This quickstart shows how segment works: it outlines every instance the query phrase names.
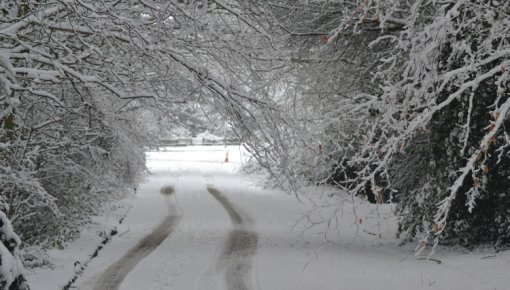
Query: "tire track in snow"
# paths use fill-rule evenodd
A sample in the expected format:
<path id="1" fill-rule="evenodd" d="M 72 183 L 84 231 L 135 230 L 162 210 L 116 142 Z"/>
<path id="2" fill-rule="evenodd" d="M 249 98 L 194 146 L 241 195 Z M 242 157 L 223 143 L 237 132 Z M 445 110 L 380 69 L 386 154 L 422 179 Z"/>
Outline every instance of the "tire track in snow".
<path id="1" fill-rule="evenodd" d="M 258 235 L 253 229 L 253 220 L 247 215 L 236 209 L 232 203 L 218 190 L 211 185 L 207 185 L 207 189 L 214 198 L 220 202 L 230 216 L 233 225 L 233 229 L 229 233 L 223 248 L 222 253 L 218 261 L 217 268 L 220 271 L 224 271 L 226 284 L 228 290 L 247 290 L 252 289 L 252 256 L 256 253 L 258 241 Z"/>
<path id="2" fill-rule="evenodd" d="M 98 290 L 111 290 L 118 289 L 126 276 L 139 262 L 155 250 L 170 234 L 176 227 L 181 217 L 174 212 L 170 212 L 167 216 L 151 233 L 146 236 L 135 246 L 128 251 L 123 257 L 106 269 L 104 273 L 100 276 L 93 289 Z M 169 204 L 169 209 L 175 207 L 171 204 L 170 197 L 175 191 L 173 186 L 164 186 L 160 191 Z"/>

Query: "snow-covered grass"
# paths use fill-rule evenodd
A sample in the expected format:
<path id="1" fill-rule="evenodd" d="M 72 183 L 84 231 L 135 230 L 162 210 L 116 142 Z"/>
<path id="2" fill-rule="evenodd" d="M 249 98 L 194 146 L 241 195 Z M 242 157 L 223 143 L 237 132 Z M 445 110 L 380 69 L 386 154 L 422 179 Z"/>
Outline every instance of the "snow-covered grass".
<path id="1" fill-rule="evenodd" d="M 261 189 L 254 180 L 238 172 L 240 162 L 248 157 L 239 147 L 205 146 L 169 148 L 162 152 L 147 152 L 150 175 L 140 188 L 136 196 L 124 201 L 124 206 L 108 217 L 98 217 L 95 224 L 86 228 L 80 238 L 63 251 L 51 250 L 47 258 L 56 266 L 30 271 L 28 277 L 33 289 L 60 289 L 73 274 L 73 262 L 86 260 L 101 240 L 97 233 L 101 229 L 117 226 L 119 234 L 90 263 L 84 274 L 76 283 L 79 289 L 91 289 L 98 276 L 155 227 L 171 210 L 183 216 L 173 233 L 153 252 L 132 270 L 121 285 L 121 289 L 226 289 L 225 280 L 218 266 L 218 260 L 227 236 L 232 227 L 228 214 L 218 201 L 207 192 L 206 185 L 212 185 L 220 191 L 237 207 L 253 219 L 255 230 L 258 234 L 258 248 L 252 260 L 252 289 L 298 290 L 367 289 L 507 289 L 510 282 L 510 252 L 502 252 L 495 254 L 490 250 L 464 251 L 460 249 L 441 248 L 433 258 L 442 262 L 415 259 L 412 245 L 399 246 L 399 242 L 395 237 L 396 221 L 392 214 L 391 205 L 375 206 L 341 194 L 331 197 L 332 189 L 312 187 L 306 189 L 308 198 L 297 199 L 280 191 Z M 176 194 L 167 200 L 159 192 L 162 186 L 174 186 Z M 130 210 L 123 224 L 118 224 L 117 217 Z M 228 150 L 229 162 L 224 162 Z M 331 215 L 340 217 L 330 220 Z"/>

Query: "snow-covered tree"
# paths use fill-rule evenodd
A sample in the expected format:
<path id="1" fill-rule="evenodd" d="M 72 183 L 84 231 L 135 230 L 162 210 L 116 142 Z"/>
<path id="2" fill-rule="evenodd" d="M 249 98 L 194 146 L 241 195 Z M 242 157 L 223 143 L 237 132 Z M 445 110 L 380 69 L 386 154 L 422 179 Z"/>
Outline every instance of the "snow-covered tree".
<path id="1" fill-rule="evenodd" d="M 132 59 L 140 56 L 140 49 L 134 50 L 135 37 L 130 37 L 125 26 L 129 20 L 114 22 L 123 13 L 113 14 L 111 10 L 113 3 L 102 3 L 35 1 L 3 1 L 0 38 L 2 38 L 0 76 L 1 81 L 0 98 L 2 111 L 0 139 L 2 143 L 0 179 L 2 183 L 1 208 L 26 241 L 44 246 L 60 245 L 62 241 L 75 237 L 77 226 L 92 213 L 99 203 L 99 193 L 117 186 L 128 187 L 137 182 L 133 179 L 143 167 L 143 143 L 133 144 L 132 121 L 134 114 L 129 111 L 138 99 L 149 97 L 147 91 L 126 87 L 121 77 L 129 74 L 128 63 L 121 61 L 123 56 Z M 132 168 L 131 173 L 118 173 L 126 166 Z M 47 220 L 42 226 L 40 220 Z M 126 43 L 132 45 L 131 50 Z"/>

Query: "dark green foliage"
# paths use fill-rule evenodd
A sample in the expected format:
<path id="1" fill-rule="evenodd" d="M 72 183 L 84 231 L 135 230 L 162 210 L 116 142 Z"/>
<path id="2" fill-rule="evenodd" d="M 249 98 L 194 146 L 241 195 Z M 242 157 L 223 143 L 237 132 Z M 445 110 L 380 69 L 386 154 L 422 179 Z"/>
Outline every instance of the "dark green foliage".
<path id="1" fill-rule="evenodd" d="M 399 191 L 400 201 L 397 206 L 397 212 L 400 217 L 399 234 L 412 238 L 421 232 L 428 230 L 433 222 L 438 203 L 449 194 L 448 190 L 459 174 L 456 170 L 464 165 L 468 157 L 477 147 L 493 119 L 486 108 L 497 100 L 496 86 L 489 80 L 481 85 L 474 93 L 473 108 L 469 130 L 469 138 L 463 151 L 465 132 L 460 126 L 466 124 L 469 101 L 469 95 L 459 101 L 454 102 L 444 110 L 435 115 L 426 131 L 419 133 L 395 161 L 392 168 L 393 187 Z M 469 175 L 452 205 L 448 219 L 448 226 L 443 233 L 443 242 L 471 247 L 482 244 L 489 244 L 501 246 L 510 244 L 510 156 L 508 150 L 498 150 L 505 142 L 504 137 L 510 135 L 510 120 L 507 119 L 504 128 L 506 134 L 500 134 L 485 154 L 479 157 L 484 164 L 484 172 L 475 174 L 475 179 Z M 470 213 L 466 192 L 473 188 L 479 192 L 475 207 Z M 499 101 L 504 102 L 508 96 L 506 96 Z"/>

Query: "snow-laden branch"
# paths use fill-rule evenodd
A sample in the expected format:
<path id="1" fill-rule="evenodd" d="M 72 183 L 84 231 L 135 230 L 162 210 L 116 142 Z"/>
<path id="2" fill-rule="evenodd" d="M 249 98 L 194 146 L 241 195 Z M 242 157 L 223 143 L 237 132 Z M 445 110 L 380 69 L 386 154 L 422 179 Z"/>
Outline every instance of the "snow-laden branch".
<path id="1" fill-rule="evenodd" d="M 30 15 L 23 19 L 22 19 L 14 24 L 4 27 L 0 26 L 0 35 L 10 36 L 8 37 L 16 38 L 18 32 L 33 23 L 39 23 L 43 20 L 60 12 L 65 9 L 65 5 L 58 4 L 45 10 L 41 11 L 34 15 Z"/>

